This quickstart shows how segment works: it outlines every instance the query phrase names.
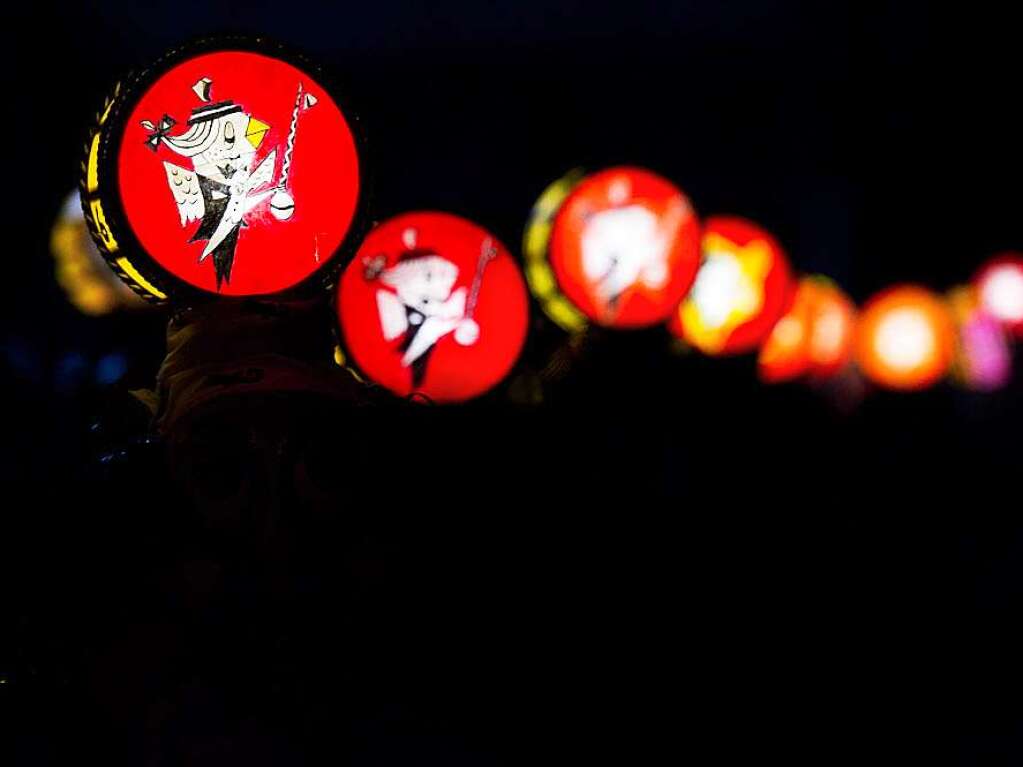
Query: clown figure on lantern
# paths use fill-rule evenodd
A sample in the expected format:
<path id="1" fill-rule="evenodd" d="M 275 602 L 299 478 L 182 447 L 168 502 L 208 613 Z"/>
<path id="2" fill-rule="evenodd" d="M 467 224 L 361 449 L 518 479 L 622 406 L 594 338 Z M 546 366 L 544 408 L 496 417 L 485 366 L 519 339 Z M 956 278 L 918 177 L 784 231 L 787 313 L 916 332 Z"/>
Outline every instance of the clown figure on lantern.
<path id="1" fill-rule="evenodd" d="M 429 249 L 416 247 L 416 230 L 410 228 L 405 231 L 402 238 L 406 249 L 393 266 L 383 269 L 383 257 L 378 257 L 366 265 L 364 273 L 367 278 L 377 280 L 381 286 L 376 293 L 376 304 L 384 337 L 388 342 L 402 337 L 399 347 L 402 367 L 411 368 L 413 389 L 420 387 L 425 376 L 428 360 L 439 340 L 451 333 L 460 346 L 470 346 L 476 343 L 480 334 L 479 324 L 472 318 L 483 267 L 494 255 L 493 246 L 485 244 L 480 257 L 480 267 L 470 289 L 455 286 L 459 276 L 458 266 Z"/>
<path id="2" fill-rule="evenodd" d="M 271 126 L 244 111 L 242 106 L 230 100 L 215 102 L 211 100 L 212 80 L 203 77 L 192 88 L 203 104 L 194 109 L 187 122 L 187 130 L 176 135 L 170 133 L 177 122 L 166 113 L 156 124 L 146 119 L 141 124 L 149 133 L 145 143 L 156 153 L 162 144 L 180 157 L 191 159 L 192 169 L 164 160 L 168 185 L 175 201 L 182 227 L 199 220 L 199 226 L 189 242 L 206 242 L 199 256 L 200 263 L 212 255 L 218 291 L 223 282 L 230 282 L 240 230 L 248 225 L 245 217 L 268 198 L 271 215 L 279 221 L 290 219 L 294 212 L 294 201 L 286 186 L 294 145 L 299 109 L 314 106 L 317 100 L 299 86 L 280 177 L 274 184 L 278 146 L 257 161 L 256 154 Z"/>

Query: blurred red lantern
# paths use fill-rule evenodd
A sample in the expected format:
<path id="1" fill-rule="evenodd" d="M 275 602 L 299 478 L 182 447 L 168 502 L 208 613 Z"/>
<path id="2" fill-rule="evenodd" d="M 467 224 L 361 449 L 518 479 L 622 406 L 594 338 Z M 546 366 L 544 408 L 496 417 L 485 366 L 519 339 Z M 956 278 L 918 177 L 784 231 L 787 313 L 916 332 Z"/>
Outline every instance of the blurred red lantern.
<path id="1" fill-rule="evenodd" d="M 819 276 L 811 276 L 800 279 L 791 308 L 776 324 L 761 348 L 758 359 L 758 368 L 761 379 L 769 383 L 789 380 L 806 375 L 816 378 L 827 378 L 840 372 L 851 359 L 855 312 L 852 303 L 829 279 Z"/>
<path id="2" fill-rule="evenodd" d="M 774 238 L 758 226 L 741 218 L 715 217 L 706 221 L 701 243 L 702 261 L 692 289 L 673 316 L 669 328 L 693 346 L 710 355 L 743 353 L 751 351 L 761 344 L 791 304 L 795 285 L 785 253 Z"/>
<path id="3" fill-rule="evenodd" d="M 851 299 L 831 280 L 818 276 L 811 279 L 815 287 L 815 301 L 808 350 L 811 366 L 811 376 L 818 379 L 832 377 L 843 371 L 852 360 L 856 321 L 856 308 Z"/>
<path id="4" fill-rule="evenodd" d="M 977 294 L 980 307 L 986 314 L 999 322 L 1013 335 L 1018 338 L 1023 338 L 1023 256 L 1012 253 L 1005 253 L 990 260 L 978 272 L 973 281 Z"/>
<path id="5" fill-rule="evenodd" d="M 888 388 L 904 390 L 922 389 L 934 384 L 948 372 L 954 353 L 956 334 L 951 314 L 940 298 L 929 290 L 915 285 L 902 285 L 891 288 L 876 295 L 864 306 L 858 324 L 856 336 L 856 361 L 863 373 L 876 384 Z"/>
<path id="6" fill-rule="evenodd" d="M 557 282 L 566 297 L 590 319 L 604 326 L 622 328 L 649 326 L 665 321 L 692 284 L 699 260 L 699 223 L 686 196 L 668 181 L 648 171 L 623 166 L 603 171 L 585 178 L 572 189 L 554 219 L 549 248 L 550 259 Z"/>
<path id="7" fill-rule="evenodd" d="M 524 281 L 515 260 L 493 236 L 475 224 L 447 213 L 420 212 L 404 214 L 383 223 L 370 233 L 342 277 L 336 300 L 343 345 L 356 368 L 365 376 L 402 397 L 416 393 L 436 402 L 462 401 L 480 395 L 501 381 L 516 363 L 526 337 L 529 304 Z"/>
<path id="8" fill-rule="evenodd" d="M 809 350 L 814 308 L 815 294 L 814 283 L 805 277 L 798 285 L 792 305 L 774 326 L 761 348 L 758 357 L 758 375 L 764 382 L 773 383 L 795 379 L 806 374 L 811 366 Z"/>

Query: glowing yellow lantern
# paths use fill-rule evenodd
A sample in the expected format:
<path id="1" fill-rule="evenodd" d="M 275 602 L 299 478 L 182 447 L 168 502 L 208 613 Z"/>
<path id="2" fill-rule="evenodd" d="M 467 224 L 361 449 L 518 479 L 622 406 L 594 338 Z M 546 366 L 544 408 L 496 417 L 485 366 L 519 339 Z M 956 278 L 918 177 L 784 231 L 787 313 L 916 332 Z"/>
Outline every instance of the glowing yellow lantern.
<path id="1" fill-rule="evenodd" d="M 116 277 L 107 264 L 89 234 L 77 191 L 70 195 L 53 225 L 50 239 L 51 251 L 55 264 L 55 277 L 70 302 L 85 315 L 100 316 L 122 309 L 137 309 L 147 307 L 147 303 Z"/>

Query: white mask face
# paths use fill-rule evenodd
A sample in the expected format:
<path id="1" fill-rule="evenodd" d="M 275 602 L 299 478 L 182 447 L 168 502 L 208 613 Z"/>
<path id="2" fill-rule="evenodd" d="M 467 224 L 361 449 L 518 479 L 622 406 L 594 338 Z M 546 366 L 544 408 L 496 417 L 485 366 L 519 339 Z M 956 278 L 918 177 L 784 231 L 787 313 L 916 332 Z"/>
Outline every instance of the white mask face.
<path id="1" fill-rule="evenodd" d="M 459 273 L 456 265 L 438 256 L 427 256 L 396 264 L 381 275 L 381 281 L 395 290 L 402 303 L 427 315 L 433 313 L 450 297 Z"/>

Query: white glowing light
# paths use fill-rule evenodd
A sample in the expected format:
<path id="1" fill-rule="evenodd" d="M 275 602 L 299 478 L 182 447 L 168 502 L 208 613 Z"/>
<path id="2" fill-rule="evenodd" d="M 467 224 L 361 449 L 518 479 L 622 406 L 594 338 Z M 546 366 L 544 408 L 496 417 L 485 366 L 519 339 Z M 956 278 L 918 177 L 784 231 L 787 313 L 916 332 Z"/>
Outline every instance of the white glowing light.
<path id="1" fill-rule="evenodd" d="M 981 297 L 984 308 L 997 319 L 1004 322 L 1023 322 L 1023 273 L 1017 265 L 1005 264 L 993 268 L 985 277 L 981 289 Z"/>
<path id="2" fill-rule="evenodd" d="M 652 289 L 661 289 L 666 283 L 670 275 L 667 261 L 669 236 L 658 217 L 643 205 L 630 205 L 598 212 L 591 216 L 582 235 L 582 263 L 585 275 L 596 284 L 597 291 L 603 300 L 610 302 L 638 281 Z"/>
<path id="3" fill-rule="evenodd" d="M 700 269 L 692 290 L 692 299 L 697 307 L 704 326 L 709 329 L 719 329 L 728 322 L 732 313 L 737 310 L 749 313 L 756 310 L 758 302 L 756 292 L 748 276 L 744 273 L 740 262 L 733 254 L 725 252 L 709 253 L 707 259 Z"/>
<path id="4" fill-rule="evenodd" d="M 906 307 L 892 311 L 879 322 L 875 334 L 873 345 L 878 356 L 888 366 L 896 370 L 905 371 L 913 370 L 926 364 L 935 354 L 937 343 L 934 331 L 925 313 L 915 308 Z"/>

